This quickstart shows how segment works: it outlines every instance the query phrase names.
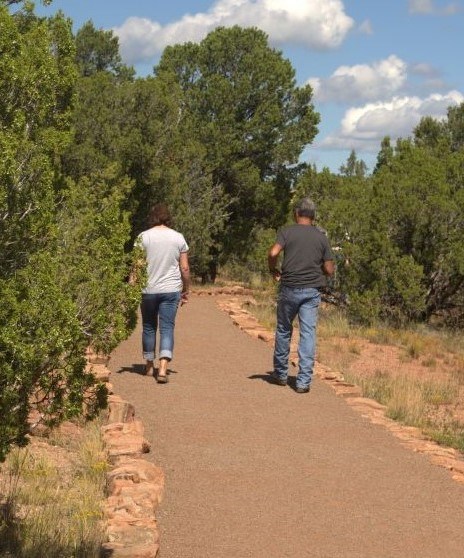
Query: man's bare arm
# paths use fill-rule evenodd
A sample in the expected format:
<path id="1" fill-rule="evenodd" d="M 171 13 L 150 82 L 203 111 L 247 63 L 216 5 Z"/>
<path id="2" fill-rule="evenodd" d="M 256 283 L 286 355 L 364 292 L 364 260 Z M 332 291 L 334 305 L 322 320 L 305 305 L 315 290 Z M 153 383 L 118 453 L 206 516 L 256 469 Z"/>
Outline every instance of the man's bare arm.
<path id="1" fill-rule="evenodd" d="M 335 271 L 335 265 L 333 260 L 328 260 L 323 263 L 322 268 L 324 274 L 329 277 L 333 275 Z"/>
<path id="2" fill-rule="evenodd" d="M 282 250 L 283 249 L 281 245 L 276 242 L 270 249 L 268 253 L 268 262 L 269 270 L 276 280 L 280 279 L 281 272 L 277 268 L 277 263 L 278 257 Z"/>

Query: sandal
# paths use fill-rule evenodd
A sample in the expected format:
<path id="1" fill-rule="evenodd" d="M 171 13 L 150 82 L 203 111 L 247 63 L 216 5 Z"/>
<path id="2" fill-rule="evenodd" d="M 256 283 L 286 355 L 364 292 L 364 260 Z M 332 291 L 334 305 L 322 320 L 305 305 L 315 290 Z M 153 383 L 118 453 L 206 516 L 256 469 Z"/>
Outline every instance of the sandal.
<path id="1" fill-rule="evenodd" d="M 167 375 L 158 375 L 157 378 L 157 383 L 168 383 L 168 379 Z"/>

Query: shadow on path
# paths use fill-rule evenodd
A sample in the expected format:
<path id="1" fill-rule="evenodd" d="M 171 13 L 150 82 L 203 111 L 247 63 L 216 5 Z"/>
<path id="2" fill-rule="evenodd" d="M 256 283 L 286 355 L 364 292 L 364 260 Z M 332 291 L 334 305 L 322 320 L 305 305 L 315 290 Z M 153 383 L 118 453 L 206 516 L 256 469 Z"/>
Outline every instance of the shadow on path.
<path id="1" fill-rule="evenodd" d="M 272 370 L 264 374 L 253 374 L 247 377 L 248 379 L 255 380 L 261 380 L 269 384 L 273 385 L 277 387 L 285 387 L 275 383 L 271 375 L 272 374 Z M 296 377 L 289 375 L 287 381 L 287 386 L 296 391 Z"/>
<path id="2" fill-rule="evenodd" d="M 133 364 L 130 366 L 122 366 L 120 369 L 116 370 L 116 373 L 121 374 L 125 372 L 128 372 L 144 376 L 145 374 L 145 365 L 143 364 Z"/>
<path id="3" fill-rule="evenodd" d="M 136 374 L 142 376 L 146 376 L 145 371 L 145 364 L 133 364 L 130 366 L 123 366 L 115 371 L 117 374 L 121 374 L 127 372 L 132 374 Z M 167 375 L 173 374 L 177 374 L 177 371 L 170 368 L 167 368 Z M 154 367 L 154 375 L 158 375 L 158 368 Z"/>

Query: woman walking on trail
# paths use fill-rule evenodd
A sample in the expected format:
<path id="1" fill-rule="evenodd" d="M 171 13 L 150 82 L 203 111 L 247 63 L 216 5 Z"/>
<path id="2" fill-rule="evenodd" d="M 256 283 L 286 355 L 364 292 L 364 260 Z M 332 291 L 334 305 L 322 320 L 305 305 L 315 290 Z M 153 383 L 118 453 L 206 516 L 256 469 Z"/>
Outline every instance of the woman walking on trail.
<path id="1" fill-rule="evenodd" d="M 183 235 L 171 228 L 171 215 L 166 205 L 161 203 L 153 206 L 149 211 L 148 224 L 150 228 L 142 232 L 138 237 L 137 243 L 145 250 L 147 269 L 147 282 L 142 291 L 141 309 L 143 326 L 142 342 L 143 356 L 146 361 L 145 373 L 150 376 L 154 376 L 154 367 L 156 335 L 159 326 L 160 337 L 159 356 L 159 364 L 157 376 L 157 383 L 168 383 L 167 366 L 173 355 L 175 318 L 179 304 L 188 302 L 190 275 L 188 257 L 189 248 Z"/>

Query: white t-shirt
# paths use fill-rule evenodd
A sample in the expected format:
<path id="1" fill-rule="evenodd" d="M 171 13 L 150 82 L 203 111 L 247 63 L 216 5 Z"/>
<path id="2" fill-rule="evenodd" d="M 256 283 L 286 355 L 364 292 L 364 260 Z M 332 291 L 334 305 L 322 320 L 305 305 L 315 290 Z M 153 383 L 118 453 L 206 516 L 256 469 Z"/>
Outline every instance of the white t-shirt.
<path id="1" fill-rule="evenodd" d="M 147 283 L 142 292 L 146 294 L 151 294 L 177 292 L 182 290 L 182 279 L 179 264 L 180 254 L 187 252 L 189 248 L 182 234 L 167 227 L 157 226 L 142 232 L 138 237 L 137 243 L 141 243 L 146 253 L 147 265 Z"/>

